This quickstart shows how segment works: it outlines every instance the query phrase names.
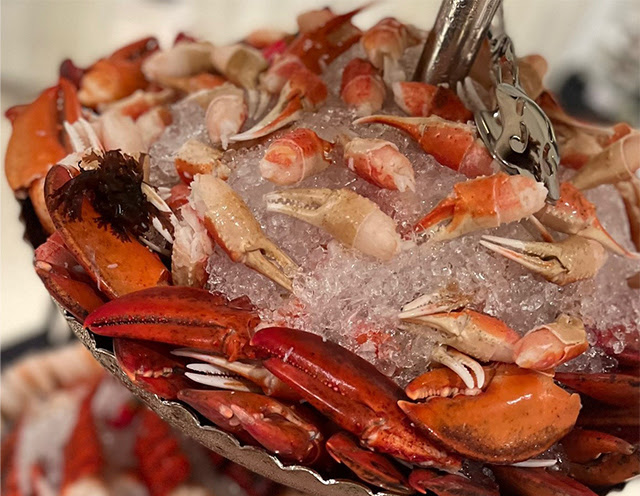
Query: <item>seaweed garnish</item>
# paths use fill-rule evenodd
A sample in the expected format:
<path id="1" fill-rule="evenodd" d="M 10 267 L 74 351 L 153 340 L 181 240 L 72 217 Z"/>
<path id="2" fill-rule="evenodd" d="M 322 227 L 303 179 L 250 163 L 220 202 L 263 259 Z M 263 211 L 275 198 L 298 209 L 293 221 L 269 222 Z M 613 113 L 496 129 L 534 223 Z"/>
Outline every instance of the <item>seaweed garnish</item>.
<path id="1" fill-rule="evenodd" d="M 71 220 L 82 220 L 82 202 L 86 197 L 99 215 L 98 224 L 101 228 L 109 229 L 121 240 L 130 242 L 130 235 L 141 237 L 150 229 L 154 217 L 159 219 L 163 226 L 170 225 L 169 215 L 161 211 L 148 201 L 142 190 L 144 154 L 139 160 L 118 150 L 110 150 L 100 154 L 94 154 L 85 161 L 89 162 L 96 161 L 99 167 L 90 169 L 81 169 L 81 173 L 66 183 L 53 194 L 55 208 L 61 207 L 66 217 Z"/>

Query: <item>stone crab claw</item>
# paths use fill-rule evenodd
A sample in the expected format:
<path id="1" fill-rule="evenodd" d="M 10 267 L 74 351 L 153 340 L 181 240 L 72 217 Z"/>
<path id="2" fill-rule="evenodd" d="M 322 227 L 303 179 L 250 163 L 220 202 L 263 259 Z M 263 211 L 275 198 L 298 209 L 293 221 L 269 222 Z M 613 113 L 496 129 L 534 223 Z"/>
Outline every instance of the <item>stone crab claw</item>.
<path id="1" fill-rule="evenodd" d="M 397 401 L 404 397 L 401 389 L 391 380 L 378 371 L 373 365 L 338 345 L 313 334 L 299 330 L 277 327 L 260 329 L 252 338 L 251 345 L 270 356 L 264 363 L 265 367 L 289 385 L 314 407 L 344 429 L 357 436 L 363 446 L 381 453 L 389 454 L 400 460 L 423 466 L 433 466 L 454 472 L 460 468 L 461 462 L 457 456 L 450 455 L 434 445 L 413 426 L 398 407 Z"/>
<path id="2" fill-rule="evenodd" d="M 315 111 L 327 98 L 327 88 L 323 81 L 316 74 L 305 68 L 301 68 L 293 73 L 281 91 L 277 102 L 270 112 L 264 116 L 262 120 L 254 125 L 251 129 L 239 134 L 230 137 L 229 142 L 236 142 L 252 140 L 269 134 L 299 119 L 304 111 Z"/>
<path id="3" fill-rule="evenodd" d="M 493 236 L 484 235 L 481 244 L 487 248 L 516 262 L 528 269 L 540 275 L 549 281 L 562 286 L 571 283 L 592 278 L 604 264 L 607 258 L 607 253 L 600 243 L 596 241 L 573 235 L 560 242 L 555 243 L 539 242 L 526 242 Z"/>
<path id="4" fill-rule="evenodd" d="M 560 192 L 561 196 L 555 205 L 546 204 L 543 209 L 535 214 L 536 218 L 546 226 L 563 233 L 577 235 L 597 241 L 610 251 L 634 259 L 640 259 L 640 254 L 631 252 L 615 241 L 602 225 L 597 217 L 595 205 L 587 200 L 577 187 L 567 182 L 561 184 Z"/>
<path id="5" fill-rule="evenodd" d="M 291 408 L 271 398 L 250 392 L 230 391 L 210 391 L 186 389 L 179 392 L 179 399 L 186 402 L 211 421 L 225 430 L 233 433 L 244 432 L 269 451 L 286 460 L 302 463 L 311 463 L 319 457 L 323 438 L 318 428 L 299 415 Z"/>
<path id="6" fill-rule="evenodd" d="M 453 398 L 434 397 L 423 403 L 397 402 L 400 407 L 416 425 L 440 442 L 444 447 L 473 459 L 496 464 L 509 464 L 527 460 L 543 452 L 558 441 L 574 427 L 580 408 L 580 397 L 576 394 L 570 394 L 554 384 L 553 378 L 538 372 L 526 370 L 510 364 L 500 364 L 496 366 L 495 374 L 483 393 L 473 396 L 460 395 Z"/>
<path id="7" fill-rule="evenodd" d="M 285 191 L 270 193 L 265 196 L 268 211 L 284 213 L 323 229 L 348 247 L 382 260 L 389 260 L 399 251 L 401 240 L 395 229 L 395 224 L 391 218 L 382 212 L 374 202 L 348 189 L 333 190 L 329 189 L 291 189 Z"/>
<path id="8" fill-rule="evenodd" d="M 584 325 L 580 319 L 563 314 L 559 316 L 556 322 L 539 326 L 527 332 L 516 344 L 514 350 L 515 363 L 520 367 L 538 370 L 550 369 L 568 361 L 583 353 L 589 346 Z"/>
<path id="9" fill-rule="evenodd" d="M 543 208 L 547 192 L 545 186 L 531 178 L 519 175 L 511 176 L 501 172 L 491 176 L 478 178 L 455 184 L 452 193 L 443 200 L 416 224 L 414 230 L 418 233 L 427 232 L 430 241 L 440 241 L 454 238 L 473 231 L 496 227 L 502 224 L 518 221 L 529 216 Z M 451 221 L 445 225 L 441 224 L 447 220 Z"/>
<path id="10" fill-rule="evenodd" d="M 258 222 L 240 196 L 221 179 L 208 175 L 197 175 L 192 183 L 192 203 L 199 215 L 203 220 L 208 232 L 234 262 L 240 262 L 262 274 L 289 291 L 292 291 L 292 278 L 299 267 L 264 234 Z"/>
<path id="11" fill-rule="evenodd" d="M 255 392 L 262 392 L 267 395 L 285 400 L 295 401 L 300 399 L 299 395 L 295 393 L 292 389 L 257 362 L 242 362 L 238 360 L 231 362 L 222 356 L 195 349 L 184 348 L 173 350 L 172 355 L 196 360 L 200 363 L 187 363 L 186 367 L 189 371 L 185 374 L 188 378 L 198 383 L 218 388 Z"/>

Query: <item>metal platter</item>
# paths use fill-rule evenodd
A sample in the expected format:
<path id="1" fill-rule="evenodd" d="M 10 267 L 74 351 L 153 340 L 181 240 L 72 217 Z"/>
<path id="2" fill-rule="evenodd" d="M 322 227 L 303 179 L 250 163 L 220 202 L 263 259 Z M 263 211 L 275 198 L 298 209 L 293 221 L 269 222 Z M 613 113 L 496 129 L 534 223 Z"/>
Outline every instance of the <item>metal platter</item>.
<path id="1" fill-rule="evenodd" d="M 164 400 L 156 395 L 147 392 L 134 385 L 120 368 L 111 349 L 111 342 L 109 338 L 97 337 L 82 326 L 82 324 L 58 306 L 76 336 L 92 354 L 99 363 L 164 420 L 172 426 L 209 449 L 246 468 L 279 483 L 286 485 L 312 495 L 321 496 L 395 496 L 391 492 L 374 492 L 368 487 L 358 482 L 341 479 L 325 479 L 315 471 L 307 467 L 296 465 L 285 466 L 279 459 L 260 448 L 249 446 L 243 446 L 232 436 L 207 423 L 192 410 L 177 402 Z"/>

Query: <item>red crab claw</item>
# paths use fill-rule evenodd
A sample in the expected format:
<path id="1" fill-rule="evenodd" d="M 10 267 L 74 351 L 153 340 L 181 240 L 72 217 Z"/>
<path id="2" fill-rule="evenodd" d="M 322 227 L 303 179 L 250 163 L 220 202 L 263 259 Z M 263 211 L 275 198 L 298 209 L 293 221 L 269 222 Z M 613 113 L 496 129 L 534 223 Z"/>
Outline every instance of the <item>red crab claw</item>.
<path id="1" fill-rule="evenodd" d="M 141 414 L 141 418 L 134 445 L 134 451 L 139 464 L 139 473 L 149 490 L 150 496 L 164 496 L 169 494 L 175 489 L 183 484 L 190 477 L 191 469 L 190 462 L 180 446 L 178 438 L 174 435 L 169 426 L 151 410 L 144 409 Z"/>
<path id="2" fill-rule="evenodd" d="M 608 404 L 625 407 L 632 407 L 640 404 L 640 378 L 633 375 L 617 373 L 598 373 L 594 374 L 574 373 L 556 373 L 555 379 L 565 385 L 583 394 Z"/>
<path id="3" fill-rule="evenodd" d="M 159 396 L 164 399 L 173 400 L 177 398 L 178 392 L 182 389 L 190 387 L 192 384 L 185 375 L 186 369 L 185 361 L 171 355 L 171 346 L 160 343 L 120 338 L 115 338 L 113 342 L 114 352 L 119 365 L 133 383 L 143 389 Z"/>
<path id="4" fill-rule="evenodd" d="M 396 404 L 404 396 L 400 388 L 371 364 L 340 346 L 311 333 L 280 327 L 272 327 L 258 331 L 250 341 L 253 346 L 273 357 L 264 362 L 265 367 L 289 385 L 314 407 L 341 427 L 357 436 L 366 447 L 411 463 L 442 468 L 453 471 L 460 469 L 460 459 L 437 448 L 410 423 Z"/>
<path id="5" fill-rule="evenodd" d="M 304 111 L 312 111 L 316 109 L 326 100 L 328 93 L 326 85 L 317 75 L 305 68 L 300 68 L 292 74 L 290 78 L 282 89 L 278 101 L 270 112 L 265 115 L 261 121 L 257 123 L 250 129 L 244 132 L 230 137 L 229 142 L 236 142 L 252 140 L 269 134 L 299 119 Z"/>
<path id="6" fill-rule="evenodd" d="M 159 48 L 158 41 L 152 37 L 148 37 L 130 44 L 114 52 L 111 56 L 97 61 L 85 72 L 80 80 L 78 96 L 82 104 L 91 107 L 121 99 L 140 89 L 144 89 L 148 84 L 141 70 L 142 62 L 151 54 Z"/>
<path id="7" fill-rule="evenodd" d="M 53 298 L 66 310 L 79 320 L 83 320 L 91 312 L 103 304 L 107 299 L 100 293 L 92 280 L 65 246 L 60 234 L 56 232 L 35 250 L 34 263 L 36 272 Z"/>
<path id="8" fill-rule="evenodd" d="M 589 430 L 575 429 L 561 441 L 569 460 L 569 472 L 572 477 L 586 485 L 598 487 L 609 486 L 619 484 L 640 473 L 640 455 L 636 447 L 617 437 L 608 434 Z"/>
<path id="9" fill-rule="evenodd" d="M 560 473 L 547 470 L 543 468 L 520 468 L 504 466 L 491 467 L 501 489 L 518 496 L 597 496 L 590 489 L 569 477 Z"/>
<path id="10" fill-rule="evenodd" d="M 350 22 L 354 16 L 371 4 L 365 4 L 363 6 L 341 15 L 336 16 L 312 30 L 300 33 L 291 43 L 285 52 L 297 56 L 305 65 L 309 69 L 318 74 L 336 58 L 347 50 L 360 39 L 362 32 Z"/>
<path id="11" fill-rule="evenodd" d="M 70 146 L 63 137 L 62 127 L 64 122 L 74 122 L 80 117 L 81 109 L 74 86 L 62 77 L 58 84 L 42 92 L 39 97 L 30 104 L 11 108 L 6 112 L 6 116 L 11 120 L 13 128 L 6 151 L 5 162 L 5 172 L 9 185 L 17 196 L 23 198 L 28 194 L 41 223 L 48 233 L 52 233 L 54 228 L 45 205 L 43 182 L 49 168 L 68 154 Z"/>
<path id="12" fill-rule="evenodd" d="M 412 488 L 424 494 L 428 491 L 434 493 L 438 496 L 500 496 L 497 487 L 490 487 L 472 481 L 463 476 L 451 474 L 442 475 L 430 470 L 420 469 L 412 471 L 409 477 L 409 483 Z"/>
<path id="13" fill-rule="evenodd" d="M 212 294 L 202 289 L 172 286 L 151 288 L 133 293 L 107 303 L 90 314 L 84 324 L 91 331 L 99 335 L 152 341 L 222 353 L 231 361 L 239 357 L 253 358 L 254 354 L 247 344 L 260 318 L 245 298 L 230 301 L 220 294 Z"/>
<path id="14" fill-rule="evenodd" d="M 50 170 L 45 185 L 45 196 L 52 220 L 66 247 L 107 296 L 113 298 L 144 288 L 167 283 L 170 274 L 158 256 L 128 234 L 126 242 L 110 230 L 102 226 L 99 215 L 86 198 L 82 199 L 81 216 L 78 220 L 70 220 L 62 204 L 56 204 L 54 192 L 72 178 L 64 167 L 57 165 Z"/>
<path id="15" fill-rule="evenodd" d="M 476 396 L 457 396 L 453 398 L 436 397 L 419 404 L 402 401 L 398 404 L 411 420 L 449 449 L 473 459 L 492 463 L 507 464 L 523 461 L 542 453 L 569 432 L 576 422 L 580 408 L 579 395 L 571 395 L 555 385 L 552 378 L 546 375 L 521 369 L 513 365 L 499 364 L 491 382 L 483 393 Z"/>
<path id="16" fill-rule="evenodd" d="M 449 121 L 465 123 L 473 119 L 473 113 L 467 109 L 453 90 L 442 86 L 435 86 L 427 83 L 398 81 L 392 84 L 392 88 L 395 102 L 404 112 L 413 117 L 427 117 L 431 115 L 435 115 Z"/>
<path id="17" fill-rule="evenodd" d="M 473 127 L 466 124 L 448 121 L 434 115 L 427 117 L 402 117 L 386 115 L 374 115 L 357 119 L 353 124 L 379 123 L 389 125 L 407 133 L 416 141 L 427 154 L 431 155 L 441 164 L 470 178 L 492 175 L 496 171 L 496 167 L 490 154 L 477 136 Z"/>
<path id="18" fill-rule="evenodd" d="M 313 463 L 319 456 L 321 452 L 322 436 L 319 430 L 285 405 L 271 398 L 254 393 L 234 391 L 207 391 L 188 389 L 179 392 L 179 399 L 186 402 L 210 420 L 224 428 L 226 424 L 242 428 L 261 445 L 270 452 L 277 454 L 284 459 L 301 463 Z M 220 417 L 224 417 L 224 422 L 218 423 Z"/>
<path id="19" fill-rule="evenodd" d="M 101 442 L 99 438 L 94 417 L 92 411 L 92 403 L 96 385 L 79 405 L 77 421 L 63 452 L 64 465 L 60 495 L 93 494 L 97 496 L 106 496 L 108 492 L 103 480 L 102 473 L 104 462 Z"/>
<path id="20" fill-rule="evenodd" d="M 413 494 L 412 490 L 408 488 L 408 483 L 402 473 L 383 455 L 370 451 L 362 449 L 351 436 L 340 431 L 327 440 L 326 447 L 330 455 L 339 463 L 343 463 L 356 474 L 359 478 L 368 483 L 400 494 Z"/>
<path id="21" fill-rule="evenodd" d="M 262 392 L 267 395 L 283 400 L 292 401 L 300 401 L 300 396 L 285 383 L 276 377 L 257 362 L 242 362 L 238 360 L 231 362 L 223 357 L 211 353 L 188 349 L 178 349 L 172 353 L 177 356 L 194 359 L 206 363 L 189 363 L 185 366 L 191 371 L 185 374 L 190 379 L 198 383 L 218 388 L 252 392 Z"/>

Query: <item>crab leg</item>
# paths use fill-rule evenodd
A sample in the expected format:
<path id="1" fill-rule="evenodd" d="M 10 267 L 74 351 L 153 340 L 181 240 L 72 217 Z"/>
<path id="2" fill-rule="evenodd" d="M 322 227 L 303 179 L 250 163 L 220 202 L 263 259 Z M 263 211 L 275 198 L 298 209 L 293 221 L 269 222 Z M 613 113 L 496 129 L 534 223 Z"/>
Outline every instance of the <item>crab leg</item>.
<path id="1" fill-rule="evenodd" d="M 606 262 L 607 254 L 601 244 L 593 240 L 574 235 L 558 243 L 528 242 L 485 235 L 480 243 L 487 248 L 516 262 L 528 269 L 540 275 L 549 281 L 562 286 L 571 283 L 592 278 Z"/>
<path id="2" fill-rule="evenodd" d="M 640 180 L 632 180 L 630 181 L 616 183 L 616 188 L 623 200 L 629 224 L 631 239 L 637 251 L 640 251 Z"/>
<path id="3" fill-rule="evenodd" d="M 237 134 L 243 125 L 247 117 L 248 111 L 242 90 L 231 84 L 226 83 L 210 91 L 208 95 L 211 99 L 206 109 L 205 122 L 209 137 L 214 144 L 221 144 L 223 149 L 227 149 L 231 137 Z"/>
<path id="4" fill-rule="evenodd" d="M 385 115 L 373 115 L 357 119 L 353 124 L 360 124 L 377 123 L 386 124 L 404 131 L 417 141 L 421 147 L 427 154 L 431 155 L 441 164 L 470 178 L 493 174 L 497 168 L 490 154 L 476 135 L 473 127 L 466 124 L 451 122 L 435 116 L 425 117 L 401 117 Z"/>
<path id="5" fill-rule="evenodd" d="M 192 184 L 191 200 L 209 233 L 233 261 L 242 263 L 264 275 L 287 290 L 292 291 L 292 277 L 298 269 L 297 265 L 264 234 L 258 222 L 240 196 L 222 180 L 209 175 L 197 175 Z"/>
<path id="6" fill-rule="evenodd" d="M 289 215 L 324 229 L 345 245 L 381 260 L 389 260 L 398 252 L 401 241 L 395 230 L 395 224 L 392 219 L 382 212 L 375 203 L 347 189 L 334 190 L 328 189 L 293 189 L 285 191 L 270 193 L 265 196 L 268 211 L 282 213 Z"/>
<path id="7" fill-rule="evenodd" d="M 434 437 L 447 448 L 474 459 L 500 464 L 517 462 L 529 459 L 544 451 L 569 432 L 575 423 L 580 409 L 579 395 L 571 395 L 555 385 L 552 378 L 537 372 L 527 371 L 513 365 L 499 364 L 490 383 L 482 394 L 471 396 L 460 395 L 453 398 L 434 397 L 425 403 L 416 404 L 399 400 L 399 406 L 417 425 Z"/>
<path id="8" fill-rule="evenodd" d="M 577 235 L 597 241 L 610 251 L 634 259 L 640 259 L 640 254 L 631 252 L 615 241 L 604 228 L 597 217 L 595 205 L 587 200 L 577 187 L 569 183 L 562 183 L 560 189 L 561 195 L 556 205 L 546 204 L 543 209 L 535 214 L 536 218 L 546 226 L 563 233 Z"/>
<path id="9" fill-rule="evenodd" d="M 293 73 L 290 78 L 282 89 L 277 102 L 270 112 L 264 116 L 262 120 L 245 132 L 230 137 L 229 142 L 235 142 L 246 141 L 265 136 L 299 119 L 304 111 L 315 111 L 326 99 L 328 94 L 326 85 L 317 75 L 305 68 L 301 68 Z"/>
<path id="10" fill-rule="evenodd" d="M 562 372 L 556 375 L 556 380 L 570 387 L 583 394 L 608 404 L 623 407 L 637 407 L 640 402 L 640 382 L 636 376 L 630 374 L 614 373 L 605 373 L 583 374 Z"/>
<path id="11" fill-rule="evenodd" d="M 524 496 L 596 496 L 596 494 L 588 488 L 568 476 L 561 473 L 549 471 L 542 468 L 522 468 L 502 466 L 491 467 L 500 486 L 500 487 L 519 495 Z"/>
<path id="12" fill-rule="evenodd" d="M 452 89 L 441 86 L 436 86 L 421 82 L 403 82 L 395 82 L 392 86 L 395 102 L 404 112 L 413 117 L 427 117 L 434 115 L 446 120 L 456 122 L 465 123 L 473 119 L 473 114 L 464 105 Z"/>
<path id="13" fill-rule="evenodd" d="M 448 470 L 457 470 L 460 466 L 460 461 L 457 457 L 446 454 L 433 445 L 412 426 L 398 408 L 396 402 L 403 397 L 402 391 L 390 380 L 369 363 L 336 344 L 304 331 L 275 327 L 261 330 L 254 335 L 251 342 L 252 346 L 271 355 L 264 363 L 266 368 L 287 383 L 313 406 L 346 430 L 359 437 L 364 446 L 408 462 L 424 466 L 434 466 Z"/>
<path id="14" fill-rule="evenodd" d="M 399 61 L 408 45 L 409 41 L 409 36 L 404 25 L 393 18 L 384 18 L 363 34 L 360 40 L 362 46 L 370 62 L 377 68 L 383 70 L 385 84 L 390 85 L 395 81 L 400 81 L 406 78 L 404 72 L 400 66 Z"/>
<path id="15" fill-rule="evenodd" d="M 285 459 L 302 463 L 311 463 L 317 459 L 321 451 L 322 436 L 319 430 L 288 407 L 271 398 L 261 395 L 248 392 L 231 391 L 206 391 L 186 389 L 179 392 L 179 398 L 193 407 L 210 420 L 223 428 L 227 425 L 242 429 L 269 451 Z"/>
<path id="16" fill-rule="evenodd" d="M 154 52 L 144 60 L 141 66 L 142 73 L 148 80 L 164 85 L 167 79 L 190 77 L 213 69 L 213 63 L 211 59 L 211 51 L 213 47 L 210 43 L 206 42 L 186 41 L 181 41 L 172 46 L 171 48 Z"/>
<path id="17" fill-rule="evenodd" d="M 412 488 L 424 494 L 428 491 L 438 496 L 500 496 L 497 487 L 489 487 L 486 485 L 482 485 L 460 475 L 450 474 L 442 475 L 430 470 L 420 469 L 416 469 L 409 475 L 409 483 Z"/>
<path id="18" fill-rule="evenodd" d="M 346 105 L 354 107 L 358 116 L 364 116 L 369 115 L 380 110 L 384 102 L 386 89 L 383 80 L 377 73 L 376 69 L 366 60 L 355 58 L 345 67 L 342 76 L 340 92 L 340 97 Z"/>
<path id="19" fill-rule="evenodd" d="M 240 356 L 252 358 L 254 353 L 247 345 L 249 338 L 259 319 L 252 306 L 244 299 L 230 301 L 220 294 L 212 294 L 202 289 L 168 286 L 151 288 L 133 293 L 107 303 L 90 314 L 85 321 L 85 326 L 94 333 L 105 336 L 147 340 L 223 353 L 231 362 Z"/>

